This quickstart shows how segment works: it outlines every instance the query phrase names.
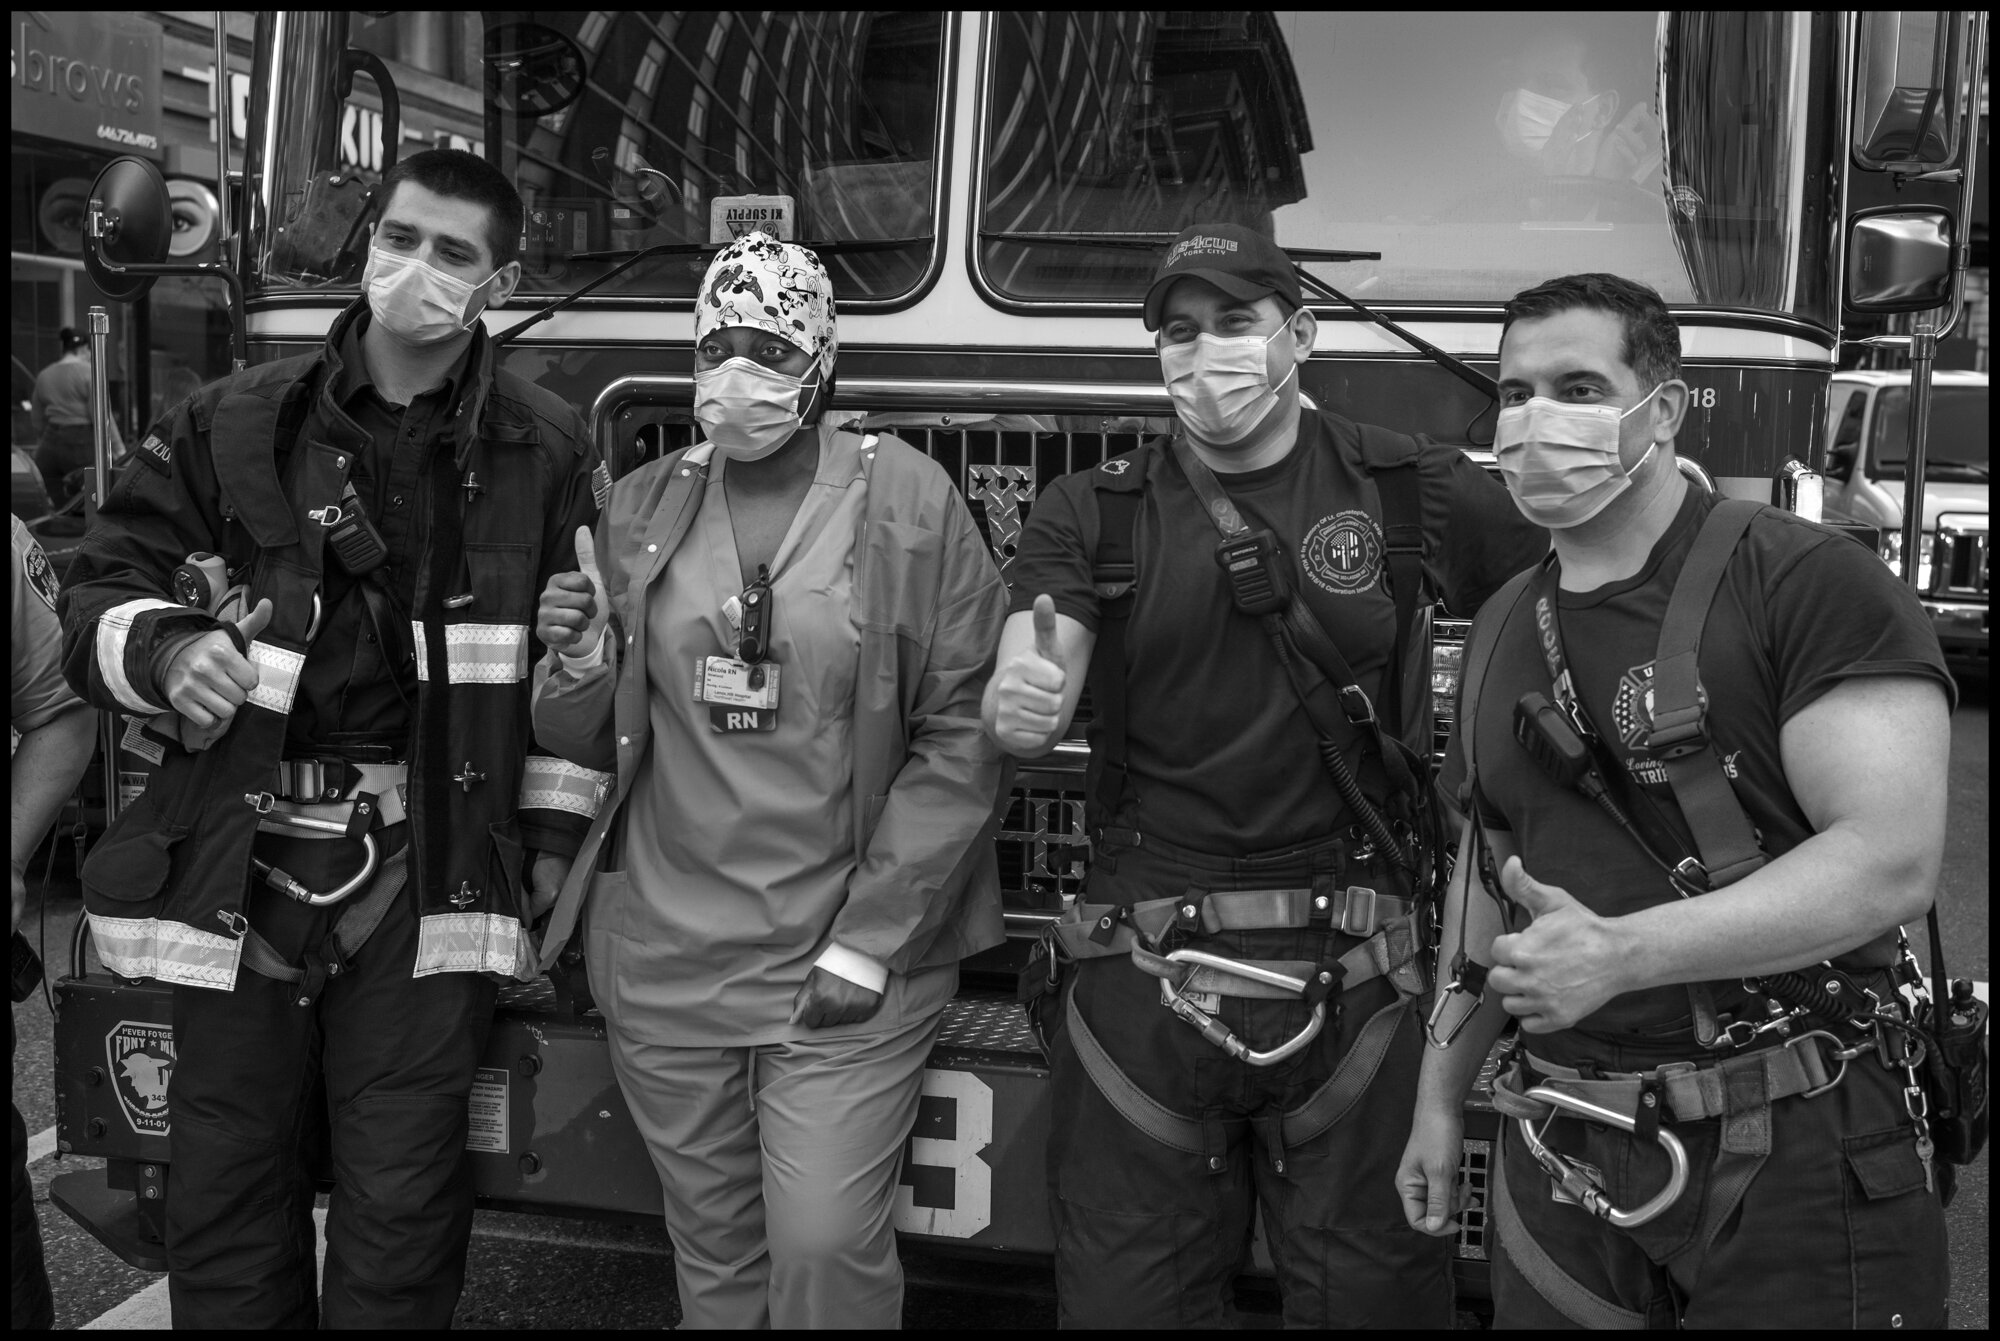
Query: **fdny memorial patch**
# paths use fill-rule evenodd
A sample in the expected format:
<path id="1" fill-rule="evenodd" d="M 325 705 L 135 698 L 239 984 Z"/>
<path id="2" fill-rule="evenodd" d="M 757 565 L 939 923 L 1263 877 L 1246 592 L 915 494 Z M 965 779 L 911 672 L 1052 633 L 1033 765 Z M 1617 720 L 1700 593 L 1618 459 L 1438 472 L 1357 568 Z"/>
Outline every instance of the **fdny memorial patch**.
<path id="1" fill-rule="evenodd" d="M 177 1057 L 172 1026 L 151 1022 L 122 1020 L 105 1036 L 108 1069 L 122 1109 L 133 1131 L 139 1135 L 164 1136 L 171 1130 L 168 1094 L 171 1075 Z"/>
<path id="2" fill-rule="evenodd" d="M 1365 592 L 1376 585 L 1380 575 L 1384 550 L 1383 537 L 1370 516 L 1362 510 L 1347 510 L 1321 519 L 1310 529 L 1299 547 L 1301 568 L 1316 585 L 1330 593 L 1344 595 Z"/>

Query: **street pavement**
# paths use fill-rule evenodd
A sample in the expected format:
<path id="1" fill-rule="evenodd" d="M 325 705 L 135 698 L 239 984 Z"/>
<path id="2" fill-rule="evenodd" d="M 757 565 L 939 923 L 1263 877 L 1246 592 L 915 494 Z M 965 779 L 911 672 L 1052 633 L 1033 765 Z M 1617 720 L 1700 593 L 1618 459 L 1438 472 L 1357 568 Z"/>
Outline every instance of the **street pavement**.
<path id="1" fill-rule="evenodd" d="M 483 1211 L 477 1217 L 458 1327 L 495 1329 L 662 1327 L 679 1322 L 670 1249 L 658 1226 L 626 1226 Z M 55 1155 L 50 1016 L 40 996 L 14 1007 L 20 1042 L 14 1068 L 14 1094 L 34 1141 L 31 1169 L 57 1305 L 57 1327 L 165 1327 L 167 1322 L 164 1278 L 125 1266 L 46 1201 L 49 1179 L 95 1162 Z M 1968 686 L 1954 720 L 1949 829 L 1939 904 L 1951 974 L 1989 982 L 1989 706 L 1986 686 Z M 1056 1319 L 1048 1272 L 1032 1263 L 970 1263 L 912 1254 L 904 1322 L 910 1328 L 1051 1328 Z M 1950 1210 L 1954 1327 L 1984 1330 L 1989 1318 L 1988 1162 L 1960 1170 L 1958 1197 Z M 78 890 L 65 844 L 43 903 L 33 903 L 24 930 L 45 945 L 43 959 L 60 973 L 79 912 Z M 42 868 L 38 863 L 29 886 L 38 891 Z"/>

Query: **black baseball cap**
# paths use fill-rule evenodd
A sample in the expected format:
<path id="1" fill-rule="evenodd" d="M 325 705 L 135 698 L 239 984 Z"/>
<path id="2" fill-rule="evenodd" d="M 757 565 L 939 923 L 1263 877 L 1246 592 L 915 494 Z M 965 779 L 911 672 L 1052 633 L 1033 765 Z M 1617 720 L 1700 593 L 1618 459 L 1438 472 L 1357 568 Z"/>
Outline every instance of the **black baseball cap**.
<path id="1" fill-rule="evenodd" d="M 1274 293 L 1296 309 L 1304 305 L 1294 265 L 1274 239 L 1241 224 L 1196 224 L 1182 231 L 1167 247 L 1144 301 L 1144 324 L 1148 331 L 1159 329 L 1161 307 L 1168 289 L 1178 279 L 1192 277 L 1206 281 L 1240 302 L 1254 300 Z"/>

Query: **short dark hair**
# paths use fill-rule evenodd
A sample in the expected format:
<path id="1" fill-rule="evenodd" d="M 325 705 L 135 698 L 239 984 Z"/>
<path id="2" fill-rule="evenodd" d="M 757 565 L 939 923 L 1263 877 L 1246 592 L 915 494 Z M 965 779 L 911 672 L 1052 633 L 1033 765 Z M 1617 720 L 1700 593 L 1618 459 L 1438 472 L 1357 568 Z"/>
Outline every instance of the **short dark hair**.
<path id="1" fill-rule="evenodd" d="M 525 213 L 517 189 L 499 169 L 473 153 L 454 149 L 429 149 L 400 160 L 382 176 L 379 208 L 385 208 L 398 186 L 410 180 L 439 195 L 468 200 L 487 207 L 490 217 L 488 244 L 496 267 L 508 264 L 518 257 Z"/>
<path id="2" fill-rule="evenodd" d="M 1657 291 L 1645 284 L 1606 273 L 1588 273 L 1557 277 L 1517 293 L 1504 307 L 1502 342 L 1508 329 L 1518 320 L 1547 318 L 1575 308 L 1607 312 L 1620 320 L 1624 336 L 1621 357 L 1647 388 L 1681 377 L 1681 349 L 1678 327 Z"/>

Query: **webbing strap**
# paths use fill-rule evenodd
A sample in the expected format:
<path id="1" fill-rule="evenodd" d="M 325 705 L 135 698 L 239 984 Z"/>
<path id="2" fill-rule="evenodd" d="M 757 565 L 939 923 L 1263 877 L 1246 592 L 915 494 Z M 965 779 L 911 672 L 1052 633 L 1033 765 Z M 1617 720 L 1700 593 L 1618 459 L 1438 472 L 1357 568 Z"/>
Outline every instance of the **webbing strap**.
<path id="1" fill-rule="evenodd" d="M 1092 831 L 1115 823 L 1123 802 L 1127 773 L 1127 689 L 1126 636 L 1136 593 L 1135 534 L 1141 496 L 1139 492 L 1095 490 L 1099 509 L 1099 537 L 1092 577 L 1099 603 L 1099 626 L 1087 678 L 1094 715 L 1101 728 L 1102 760 L 1096 760 L 1098 774 L 1091 798 L 1097 816 L 1088 826 Z"/>
<path id="2" fill-rule="evenodd" d="M 1483 685 L 1501 633 L 1543 565 L 1536 565 L 1514 575 L 1486 602 L 1470 629 L 1462 654 L 1459 701 L 1455 729 L 1465 765 L 1467 794 L 1465 807 L 1469 824 L 1478 822 L 1470 795 L 1476 782 L 1475 735 L 1473 727 Z"/>
<path id="3" fill-rule="evenodd" d="M 1066 1002 L 1066 1030 L 1086 1073 L 1106 1099 L 1130 1124 L 1160 1143 L 1189 1154 L 1206 1154 L 1200 1123 L 1169 1110 L 1145 1093 L 1116 1066 L 1084 1021 L 1075 1004 L 1073 987 Z"/>
<path id="4" fill-rule="evenodd" d="M 1329 1079 L 1298 1107 L 1285 1114 L 1283 1131 L 1288 1147 L 1296 1147 L 1316 1137 L 1346 1116 L 1380 1069 L 1403 1022 L 1414 1018 L 1411 1007 L 1418 997 L 1399 995 L 1399 999 L 1372 1015 Z"/>
<path id="5" fill-rule="evenodd" d="M 367 892 L 344 909 L 333 930 L 333 938 L 343 964 L 367 942 L 379 925 L 389 907 L 405 883 L 409 848 L 407 844 L 386 859 Z M 305 980 L 305 970 L 287 963 L 253 927 L 246 930 L 243 940 L 242 964 L 266 978 L 295 985 Z"/>
<path id="6" fill-rule="evenodd" d="M 1661 627 L 1652 683 L 1653 725 L 1647 748 L 1663 759 L 1670 784 L 1714 888 L 1720 888 L 1760 868 L 1765 861 L 1749 819 L 1727 779 L 1706 729 L 1698 691 L 1697 658 L 1703 630 L 1719 586 L 1740 540 L 1764 505 L 1742 499 L 1718 501 L 1703 523 L 1676 582 Z"/>
<path id="7" fill-rule="evenodd" d="M 1404 676 L 1410 671 L 1411 632 L 1423 580 L 1424 536 L 1421 508 L 1421 480 L 1417 469 L 1418 447 L 1414 438 L 1373 425 L 1357 424 L 1362 457 L 1376 483 L 1382 508 L 1386 559 L 1395 614 L 1395 652 L 1385 674 L 1383 700 L 1386 707 L 1377 708 L 1388 724 L 1388 734 L 1401 738 Z"/>
<path id="8" fill-rule="evenodd" d="M 1646 1328 L 1645 1314 L 1625 1309 L 1593 1292 L 1570 1276 L 1532 1237 L 1522 1220 L 1505 1175 L 1505 1134 L 1492 1165 L 1491 1200 L 1500 1245 L 1528 1284 L 1550 1305 L 1577 1325 L 1596 1330 L 1638 1330 Z"/>

